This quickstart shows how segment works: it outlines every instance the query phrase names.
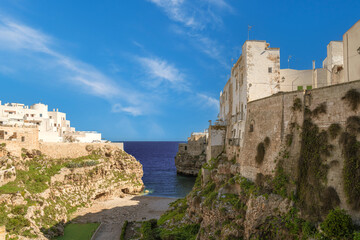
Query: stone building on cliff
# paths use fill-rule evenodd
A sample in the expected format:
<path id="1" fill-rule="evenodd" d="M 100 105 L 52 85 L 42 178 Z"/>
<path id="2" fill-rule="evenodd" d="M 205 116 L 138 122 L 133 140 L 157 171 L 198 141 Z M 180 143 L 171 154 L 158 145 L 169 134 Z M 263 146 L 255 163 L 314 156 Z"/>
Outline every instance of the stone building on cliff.
<path id="1" fill-rule="evenodd" d="M 21 136 L 17 136 L 17 133 L 23 132 L 23 129 L 28 129 L 27 127 L 37 128 L 39 141 L 48 142 L 101 142 L 101 133 L 86 131 L 75 131 L 75 128 L 70 126 L 70 121 L 66 119 L 66 113 L 60 112 L 54 109 L 52 111 L 48 111 L 48 106 L 41 103 L 34 104 L 29 107 L 23 104 L 17 103 L 6 103 L 2 105 L 0 100 L 0 140 L 20 140 L 23 142 L 29 139 L 25 135 Z M 7 130 L 9 127 L 14 128 L 20 128 L 11 132 Z"/>
<path id="2" fill-rule="evenodd" d="M 343 35 L 343 41 L 331 41 L 327 47 L 327 56 L 323 63 L 323 68 L 315 69 L 315 63 L 313 60 L 313 68 L 309 70 L 280 69 L 280 48 L 270 48 L 270 44 L 265 41 L 260 41 L 254 40 L 245 42 L 242 47 L 242 54 L 232 68 L 230 77 L 220 93 L 220 110 L 216 126 L 222 125 L 227 127 L 222 132 L 224 138 L 223 147 L 230 158 L 233 158 L 244 144 L 245 127 L 248 111 L 247 107 L 249 102 L 265 98 L 279 93 L 286 92 L 309 90 L 316 88 L 324 87 L 360 79 L 360 44 L 360 20 Z M 250 132 L 256 119 L 248 119 L 250 122 Z M 213 137 L 209 131 L 209 143 Z M 207 156 L 208 160 L 215 156 Z"/>

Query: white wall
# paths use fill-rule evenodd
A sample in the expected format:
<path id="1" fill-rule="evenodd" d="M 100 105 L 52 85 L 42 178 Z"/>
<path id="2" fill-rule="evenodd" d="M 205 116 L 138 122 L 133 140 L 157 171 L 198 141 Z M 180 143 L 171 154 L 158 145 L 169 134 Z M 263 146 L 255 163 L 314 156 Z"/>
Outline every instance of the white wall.
<path id="1" fill-rule="evenodd" d="M 344 55 L 344 70 L 345 72 L 344 81 L 351 81 L 360 80 L 360 20 L 352 26 L 343 36 L 344 47 L 343 51 Z"/>

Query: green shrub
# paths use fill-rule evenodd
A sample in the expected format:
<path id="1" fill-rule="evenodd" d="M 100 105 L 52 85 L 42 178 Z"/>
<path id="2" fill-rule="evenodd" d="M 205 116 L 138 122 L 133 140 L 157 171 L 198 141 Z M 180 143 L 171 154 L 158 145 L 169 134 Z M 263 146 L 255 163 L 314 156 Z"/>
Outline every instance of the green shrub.
<path id="1" fill-rule="evenodd" d="M 358 106 L 358 105 L 360 102 L 360 93 L 355 89 L 351 89 L 342 97 L 342 101 L 343 99 L 353 111 L 357 110 Z"/>
<path id="2" fill-rule="evenodd" d="M 296 98 L 293 100 L 293 104 L 292 109 L 294 111 L 301 111 L 302 109 L 302 102 L 300 98 Z"/>
<path id="3" fill-rule="evenodd" d="M 327 107 L 326 102 L 324 102 L 320 104 L 311 112 L 311 114 L 313 117 L 317 117 L 321 114 L 326 114 L 327 112 Z"/>
<path id="4" fill-rule="evenodd" d="M 328 129 L 331 139 L 335 139 L 339 134 L 341 132 L 341 128 L 340 124 L 336 123 L 334 123 L 330 125 Z"/>
<path id="5" fill-rule="evenodd" d="M 286 196 L 287 198 L 287 185 L 289 182 L 289 177 L 286 173 L 282 165 L 283 165 L 283 161 L 282 160 L 278 162 L 276 167 L 275 174 L 273 181 L 272 180 L 274 192 L 275 193 L 285 198 Z"/>
<path id="6" fill-rule="evenodd" d="M 125 240 L 125 236 L 128 223 L 128 221 L 126 220 L 123 225 L 122 228 L 120 239 L 121 240 Z"/>
<path id="7" fill-rule="evenodd" d="M 357 231 L 353 233 L 353 240 L 360 240 L 360 232 Z"/>
<path id="8" fill-rule="evenodd" d="M 142 238 L 140 239 L 145 240 L 161 240 L 159 233 L 159 230 L 157 226 L 157 220 L 155 219 L 151 219 L 151 220 L 143 222 L 141 226 L 140 231 Z"/>
<path id="9" fill-rule="evenodd" d="M 320 224 L 321 228 L 321 229 L 326 237 L 333 239 L 347 239 L 351 238 L 353 231 L 354 226 L 353 225 L 351 217 L 342 209 L 337 208 L 335 209 L 330 211 L 325 220 Z"/>
<path id="10" fill-rule="evenodd" d="M 182 198 L 184 199 L 179 199 L 174 202 L 170 204 L 170 209 L 163 214 L 159 219 L 157 223 L 159 225 L 163 225 L 169 221 L 173 221 L 174 222 L 179 221 L 183 218 L 188 207 L 186 200 L 186 198 Z"/>
<path id="11" fill-rule="evenodd" d="M 9 218 L 5 226 L 6 226 L 6 231 L 15 234 L 20 234 L 23 229 L 23 228 L 31 226 L 29 220 L 24 217 L 25 216 L 19 215 L 12 218 Z"/>
<path id="12" fill-rule="evenodd" d="M 200 225 L 198 224 L 188 224 L 170 229 L 160 229 L 160 235 L 161 239 L 166 240 L 195 240 L 200 228 Z"/>

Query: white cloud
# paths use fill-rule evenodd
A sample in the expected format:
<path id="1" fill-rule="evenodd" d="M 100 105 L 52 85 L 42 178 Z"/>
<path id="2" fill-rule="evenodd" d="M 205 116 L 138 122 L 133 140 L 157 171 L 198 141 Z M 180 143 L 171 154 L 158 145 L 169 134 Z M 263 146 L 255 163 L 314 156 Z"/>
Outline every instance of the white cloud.
<path id="1" fill-rule="evenodd" d="M 0 50 L 6 51 L 25 52 L 31 57 L 31 61 L 35 61 L 36 58 L 30 54 L 40 54 L 45 57 L 49 66 L 54 66 L 55 64 L 57 70 L 61 69 L 58 77 L 61 79 L 66 79 L 69 84 L 75 84 L 82 87 L 86 93 L 104 98 L 110 101 L 114 101 L 111 99 L 118 99 L 123 101 L 123 104 L 129 106 L 123 107 L 123 111 L 133 115 L 141 115 L 141 106 L 143 101 L 140 94 L 135 91 L 128 89 L 121 88 L 116 82 L 91 65 L 67 56 L 58 51 L 53 47 L 54 43 L 53 39 L 40 31 L 19 23 L 7 19 L 0 16 Z"/>
<path id="2" fill-rule="evenodd" d="M 196 28 L 203 27 L 201 22 L 195 20 L 194 16 L 192 16 L 189 10 L 184 4 L 184 0 L 148 0 L 151 2 L 155 4 L 164 10 L 168 17 L 174 21 L 181 23 L 186 26 L 189 27 Z"/>
<path id="3" fill-rule="evenodd" d="M 180 90 L 188 90 L 187 82 L 184 79 L 185 77 L 183 73 L 173 65 L 164 60 L 157 58 L 136 57 L 137 61 L 141 64 L 145 71 L 151 78 L 155 80 L 149 84 L 153 87 L 157 87 L 163 82 L 168 82 L 172 88 Z"/>
<path id="4" fill-rule="evenodd" d="M 173 27 L 173 31 L 178 34 L 183 36 L 189 40 L 193 46 L 206 55 L 210 58 L 214 59 L 215 60 L 224 66 L 227 66 L 225 59 L 222 52 L 224 47 L 221 45 L 216 41 L 199 33 L 187 31 L 182 30 L 182 29 L 177 27 Z"/>
<path id="5" fill-rule="evenodd" d="M 233 12 L 233 8 L 224 0 L 196 0 L 198 1 L 190 0 L 148 0 L 156 5 L 163 10 L 170 19 L 176 22 L 180 23 L 186 27 L 199 30 L 204 29 L 209 24 L 222 24 L 222 19 L 216 14 L 213 12 L 217 12 L 220 10 L 224 10 L 228 11 Z"/>
<path id="6" fill-rule="evenodd" d="M 143 112 L 141 108 L 137 107 L 122 107 L 122 105 L 118 103 L 112 106 L 112 112 L 116 113 L 120 113 L 123 112 L 128 113 L 134 116 L 138 116 L 143 115 Z"/>
<path id="7" fill-rule="evenodd" d="M 199 98 L 200 102 L 208 107 L 216 109 L 218 111 L 220 107 L 220 105 L 219 100 L 218 100 L 214 98 L 201 93 L 197 93 L 197 97 Z"/>

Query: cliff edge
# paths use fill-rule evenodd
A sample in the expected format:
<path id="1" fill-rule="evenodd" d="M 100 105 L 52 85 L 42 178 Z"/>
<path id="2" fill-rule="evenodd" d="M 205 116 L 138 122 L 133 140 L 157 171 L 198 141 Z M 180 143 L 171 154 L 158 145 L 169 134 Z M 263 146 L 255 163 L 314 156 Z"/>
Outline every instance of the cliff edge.
<path id="1" fill-rule="evenodd" d="M 6 148 L 6 144 L 1 144 L 0 159 L 1 165 L 9 169 L 16 169 L 16 171 L 7 173 L 7 178 L 0 183 L 0 225 L 5 225 L 9 238 L 32 239 L 50 239 L 63 234 L 64 224 L 71 219 L 71 214 L 75 212 L 77 208 L 90 206 L 94 201 L 114 197 L 121 197 L 127 194 L 138 194 L 143 191 L 144 185 L 141 179 L 143 175 L 142 165 L 132 156 L 113 145 L 109 144 L 98 145 L 90 144 L 80 147 L 86 149 L 87 155 L 75 158 L 53 158 L 49 155 L 45 156 L 41 151 L 22 149 L 21 157 L 13 156 Z M 79 149 L 80 153 L 85 150 Z"/>

